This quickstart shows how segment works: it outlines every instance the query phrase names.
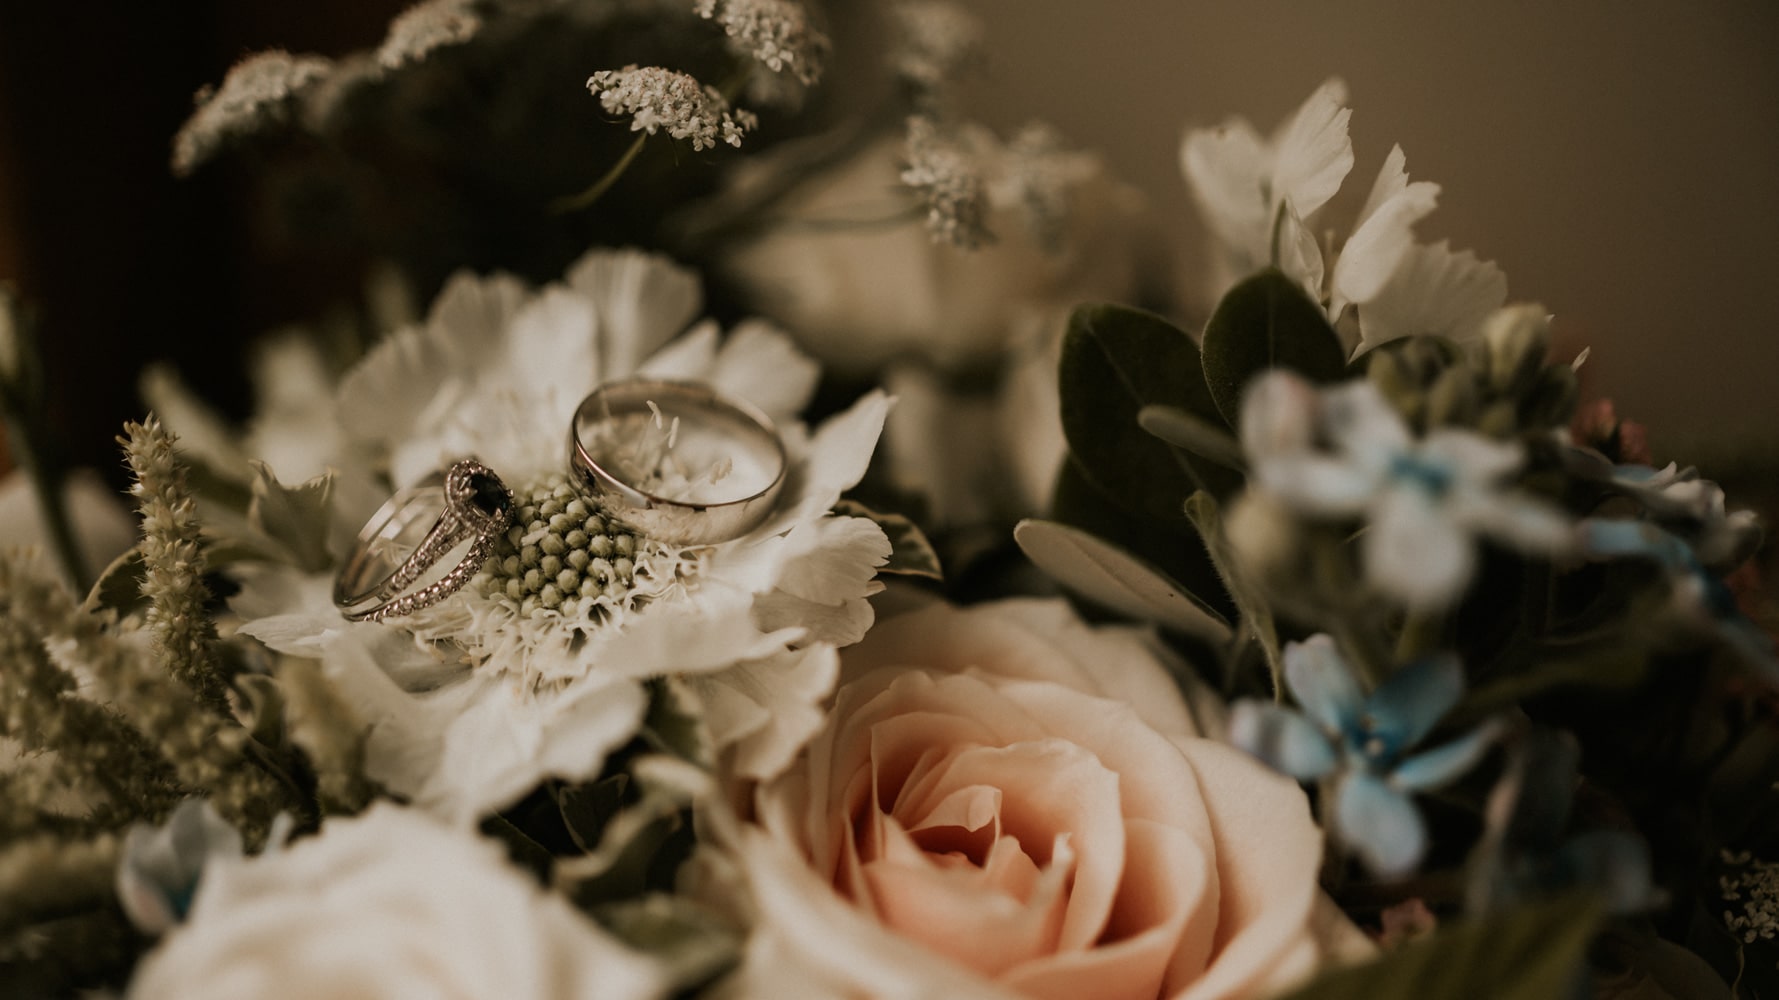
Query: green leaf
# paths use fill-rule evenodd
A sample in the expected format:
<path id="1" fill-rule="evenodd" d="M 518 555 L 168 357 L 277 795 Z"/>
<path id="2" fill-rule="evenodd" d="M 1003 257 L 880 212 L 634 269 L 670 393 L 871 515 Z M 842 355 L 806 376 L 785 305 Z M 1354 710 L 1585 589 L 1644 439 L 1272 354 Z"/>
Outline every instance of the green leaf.
<path id="1" fill-rule="evenodd" d="M 1221 495 L 1233 490 L 1241 480 L 1228 470 L 1194 458 L 1141 429 L 1136 416 L 1145 405 L 1171 406 L 1214 422 L 1223 421 L 1204 380 L 1199 351 L 1188 334 L 1155 315 L 1118 306 L 1094 305 L 1076 309 L 1063 342 L 1059 372 L 1061 419 L 1070 450 L 1088 477 L 1120 506 L 1152 517 L 1179 520 L 1183 498 L 1195 489 L 1208 488 Z"/>
<path id="2" fill-rule="evenodd" d="M 1084 597 L 1126 615 L 1166 626 L 1215 644 L 1225 643 L 1232 635 L 1228 623 L 1210 607 L 1156 567 L 1087 532 L 1054 522 L 1026 519 L 1015 526 L 1014 537 L 1024 553 L 1045 573 Z"/>
<path id="3" fill-rule="evenodd" d="M 1223 584 L 1193 526 L 1185 521 L 1149 517 L 1119 508 L 1089 480 L 1072 457 L 1062 466 L 1052 495 L 1051 520 L 1076 528 L 1137 556 L 1202 599 L 1227 619 L 1236 611 L 1225 593 Z"/>
<path id="4" fill-rule="evenodd" d="M 1287 996 L 1287 1000 L 1457 1000 L 1482 996 L 1495 1000 L 1543 1000 L 1572 996 L 1599 913 L 1598 903 L 1589 896 L 1575 896 L 1518 908 L 1484 918 L 1457 922 L 1427 938 L 1364 965 L 1342 968 L 1320 977 Z"/>
<path id="5" fill-rule="evenodd" d="M 883 529 L 892 546 L 892 552 L 887 563 L 877 569 L 879 573 L 914 576 L 942 582 L 943 574 L 939 558 L 932 544 L 918 526 L 911 519 L 899 514 L 880 512 L 854 500 L 841 500 L 832 508 L 837 515 L 869 518 Z"/>
<path id="6" fill-rule="evenodd" d="M 92 612 L 110 609 L 122 616 L 144 603 L 141 589 L 144 573 L 144 563 L 138 546 L 132 546 L 103 570 L 82 605 L 84 611 Z"/>
<path id="7" fill-rule="evenodd" d="M 329 526 L 329 507 L 333 474 L 327 473 L 294 487 L 283 486 L 265 463 L 253 461 L 254 476 L 247 516 L 250 527 L 263 534 L 288 552 L 294 564 L 309 573 L 327 569 L 333 563 L 326 546 Z"/>
<path id="8" fill-rule="evenodd" d="M 1319 305 L 1310 299 L 1298 284 L 1276 269 L 1267 269 L 1241 282 L 1224 296 L 1208 322 L 1202 344 L 1204 378 L 1218 411 L 1232 427 L 1238 423 L 1242 395 L 1250 380 L 1270 367 L 1287 368 L 1315 382 L 1334 382 L 1346 375 L 1346 352 Z"/>
<path id="9" fill-rule="evenodd" d="M 1175 407 L 1152 405 L 1143 407 L 1138 414 L 1139 425 L 1147 432 L 1168 443 L 1235 471 L 1245 471 L 1246 463 L 1239 444 L 1224 427 Z"/>
<path id="10" fill-rule="evenodd" d="M 698 987 L 733 965 L 739 959 L 742 933 L 706 906 L 682 896 L 653 893 L 637 898 L 595 905 L 592 912 L 602 926 L 633 948 L 644 952 L 661 964 L 669 977 L 669 992 L 675 994 Z"/>
<path id="11" fill-rule="evenodd" d="M 571 838 L 582 851 L 590 853 L 596 849 L 608 824 L 622 808 L 630 783 L 630 775 L 620 772 L 592 782 L 561 786 L 554 791 L 554 796 L 564 824 Z"/>

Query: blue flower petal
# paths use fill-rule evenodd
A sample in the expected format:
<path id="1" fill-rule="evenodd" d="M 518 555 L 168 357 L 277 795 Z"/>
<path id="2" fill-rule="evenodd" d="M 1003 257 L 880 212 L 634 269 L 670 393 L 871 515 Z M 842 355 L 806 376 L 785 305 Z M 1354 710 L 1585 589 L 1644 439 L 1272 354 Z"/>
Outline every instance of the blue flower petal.
<path id="1" fill-rule="evenodd" d="M 1308 716 L 1330 732 L 1344 732 L 1354 728 L 1360 719 L 1364 696 L 1351 670 L 1330 636 L 1319 633 L 1300 643 L 1287 643 L 1283 654 L 1285 678 L 1289 691 Z"/>
<path id="2" fill-rule="evenodd" d="M 1228 739 L 1231 743 L 1258 758 L 1273 769 L 1299 780 L 1318 778 L 1332 771 L 1338 760 L 1336 749 L 1323 734 L 1304 716 L 1273 704 L 1244 699 L 1233 706 L 1227 724 Z"/>
<path id="3" fill-rule="evenodd" d="M 1402 762 L 1390 775 L 1389 781 L 1392 786 L 1405 791 L 1423 791 L 1439 788 L 1465 773 L 1481 759 L 1498 735 L 1500 727 L 1493 723 L 1485 723 L 1466 735 L 1432 750 L 1417 754 Z"/>
<path id="4" fill-rule="evenodd" d="M 1634 557 L 1652 560 L 1673 572 L 1694 570 L 1698 563 L 1689 546 L 1680 538 L 1654 525 L 1642 521 L 1614 519 L 1588 519 L 1580 523 L 1579 535 L 1582 551 L 1593 558 Z"/>
<path id="5" fill-rule="evenodd" d="M 1369 870 L 1381 877 L 1395 877 L 1407 874 L 1417 866 L 1425 852 L 1427 844 L 1425 829 L 1417 809 L 1409 798 L 1372 774 L 1356 770 L 1343 777 L 1336 793 L 1336 829 L 1343 842 L 1360 857 Z"/>
<path id="6" fill-rule="evenodd" d="M 1374 755 L 1388 761 L 1422 739 L 1462 696 L 1464 688 L 1463 670 L 1459 662 L 1452 654 L 1439 654 L 1418 660 L 1398 670 L 1365 703 L 1361 739 L 1372 737 L 1383 742 Z"/>

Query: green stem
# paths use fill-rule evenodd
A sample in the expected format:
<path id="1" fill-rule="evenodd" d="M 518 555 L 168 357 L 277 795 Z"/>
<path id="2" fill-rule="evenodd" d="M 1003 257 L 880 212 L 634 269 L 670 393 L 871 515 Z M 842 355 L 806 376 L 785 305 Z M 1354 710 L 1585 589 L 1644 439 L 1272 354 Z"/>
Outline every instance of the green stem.
<path id="1" fill-rule="evenodd" d="M 588 208 L 600 199 L 620 178 L 640 153 L 649 134 L 644 132 L 639 134 L 622 156 L 597 180 L 588 188 L 576 194 L 557 199 L 550 204 L 549 209 L 552 214 L 564 214 Z"/>
<path id="2" fill-rule="evenodd" d="M 1397 663 L 1407 663 L 1417 658 L 1431 653 L 1439 647 L 1444 634 L 1444 617 L 1438 613 L 1411 611 L 1404 622 L 1397 641 L 1395 658 Z"/>

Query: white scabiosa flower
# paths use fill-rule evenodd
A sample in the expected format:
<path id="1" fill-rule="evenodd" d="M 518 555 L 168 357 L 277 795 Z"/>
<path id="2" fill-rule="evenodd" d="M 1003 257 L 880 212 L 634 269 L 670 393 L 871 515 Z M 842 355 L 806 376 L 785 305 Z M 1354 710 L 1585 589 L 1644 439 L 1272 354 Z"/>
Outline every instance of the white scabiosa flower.
<path id="1" fill-rule="evenodd" d="M 245 620 L 241 630 L 282 651 L 320 658 L 371 722 L 367 765 L 372 776 L 424 806 L 463 819 L 507 805 L 547 775 L 573 779 L 595 774 L 606 752 L 633 736 L 645 704 L 643 678 L 753 669 L 794 647 L 854 642 L 870 624 L 875 568 L 889 556 L 890 544 L 875 522 L 830 513 L 840 494 L 862 476 L 888 412 L 888 398 L 874 392 L 812 432 L 797 419 L 819 376 L 816 365 L 764 322 L 742 324 L 726 340 L 707 322 L 671 342 L 701 308 L 697 278 L 655 256 L 596 250 L 570 269 L 563 282 L 533 291 L 514 278 L 459 276 L 441 293 L 426 323 L 391 335 L 342 380 L 336 406 L 354 451 L 382 457 L 395 487 L 410 484 L 459 456 L 476 455 L 513 487 L 517 508 L 513 529 L 478 578 L 447 602 L 386 625 L 348 624 L 330 602 L 331 577 L 265 567 L 247 570 L 233 608 Z M 786 485 L 768 519 L 742 538 L 700 548 L 668 545 L 628 530 L 571 488 L 565 479 L 567 430 L 580 400 L 601 382 L 636 374 L 703 381 L 764 411 L 779 428 L 789 458 Z M 744 719 L 725 732 L 769 746 L 774 738 Z M 769 699 L 762 686 L 737 683 L 729 688 Z M 768 746 L 765 759 L 789 756 Z"/>
<path id="2" fill-rule="evenodd" d="M 642 67 L 632 64 L 618 70 L 600 70 L 588 80 L 587 87 L 609 114 L 631 117 L 631 131 L 642 131 L 652 135 L 664 130 L 675 139 L 689 140 L 695 152 L 710 148 L 720 141 L 739 148 L 743 136 L 757 126 L 757 118 L 749 111 L 733 108 L 721 93 L 685 73 L 657 67 Z"/>
<path id="3" fill-rule="evenodd" d="M 1359 380 L 1319 392 L 1298 376 L 1275 370 L 1255 380 L 1246 391 L 1240 425 L 1253 483 L 1295 513 L 1322 518 L 1359 518 L 1367 525 L 1360 542 L 1367 579 L 1380 591 L 1412 608 L 1443 608 L 1457 599 L 1471 578 L 1476 560 L 1474 536 L 1485 535 L 1526 552 L 1551 554 L 1573 545 L 1573 526 L 1554 506 L 1500 484 L 1520 467 L 1524 457 L 1520 447 L 1459 429 L 1441 428 L 1418 440 L 1370 382 Z"/>

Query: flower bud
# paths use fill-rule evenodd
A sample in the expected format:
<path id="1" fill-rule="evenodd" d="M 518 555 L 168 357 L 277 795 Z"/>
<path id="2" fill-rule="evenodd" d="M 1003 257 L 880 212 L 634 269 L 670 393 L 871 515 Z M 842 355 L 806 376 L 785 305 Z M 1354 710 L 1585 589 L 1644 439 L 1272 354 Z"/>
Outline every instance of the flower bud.
<path id="1" fill-rule="evenodd" d="M 1539 371 L 1544 367 L 1549 341 L 1549 316 L 1541 305 L 1522 304 L 1501 309 L 1494 313 L 1485 324 L 1483 337 L 1487 352 L 1487 369 L 1491 384 L 1498 390 L 1517 395 L 1530 388 Z"/>

